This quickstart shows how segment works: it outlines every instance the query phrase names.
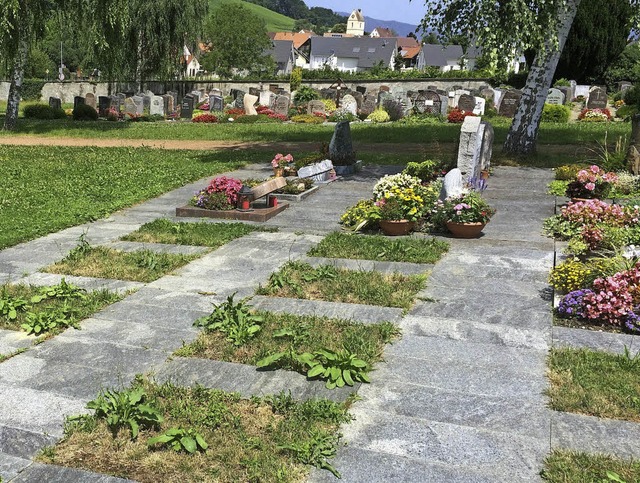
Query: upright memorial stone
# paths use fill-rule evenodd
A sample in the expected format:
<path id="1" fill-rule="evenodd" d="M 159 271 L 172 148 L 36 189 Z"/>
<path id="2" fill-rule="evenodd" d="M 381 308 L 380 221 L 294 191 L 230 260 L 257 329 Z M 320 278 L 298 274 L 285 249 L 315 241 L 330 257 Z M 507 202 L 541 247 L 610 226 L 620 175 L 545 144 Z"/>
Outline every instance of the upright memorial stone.
<path id="1" fill-rule="evenodd" d="M 317 113 L 326 114 L 326 108 L 325 104 L 321 101 L 317 100 L 313 100 L 308 103 L 307 108 L 307 114 L 312 114 Z"/>
<path id="2" fill-rule="evenodd" d="M 129 97 L 124 99 L 124 110 L 125 114 L 132 116 L 137 116 L 137 107 L 132 97 Z"/>
<path id="3" fill-rule="evenodd" d="M 457 168 L 466 176 L 472 178 L 478 178 L 480 174 L 480 155 L 482 144 L 482 139 L 485 128 L 481 123 L 481 118 L 474 116 L 466 116 L 462 125 L 461 129 L 459 147 L 457 162 Z"/>
<path id="4" fill-rule="evenodd" d="M 55 109 L 61 109 L 61 99 L 56 97 L 49 97 L 49 104 L 50 108 Z"/>
<path id="5" fill-rule="evenodd" d="M 561 93 L 562 93 L 564 101 L 564 104 L 567 104 L 572 101 L 573 97 L 571 87 L 563 86 L 555 88 Z"/>
<path id="6" fill-rule="evenodd" d="M 224 109 L 224 98 L 221 96 L 215 95 L 211 96 L 210 94 L 209 101 L 210 111 L 223 111 Z"/>
<path id="7" fill-rule="evenodd" d="M 476 103 L 475 97 L 469 94 L 460 94 L 458 100 L 457 107 L 461 110 L 467 112 L 471 112 L 475 109 Z"/>
<path id="8" fill-rule="evenodd" d="M 475 101 L 475 106 L 473 110 L 474 115 L 483 116 L 485 112 L 485 106 L 487 101 L 482 97 L 474 97 Z"/>
<path id="9" fill-rule="evenodd" d="M 151 114 L 151 101 L 152 97 L 148 95 L 144 95 L 143 98 L 143 113 L 146 117 L 147 116 Z"/>
<path id="10" fill-rule="evenodd" d="M 448 105 L 448 101 L 446 97 L 442 96 L 435 91 L 427 90 L 417 96 L 413 104 L 416 110 L 420 113 L 436 114 L 441 115 L 446 115 Z"/>
<path id="11" fill-rule="evenodd" d="M 165 116 L 165 108 L 164 101 L 163 97 L 153 95 L 150 100 L 150 114 L 152 115 Z"/>
<path id="12" fill-rule="evenodd" d="M 587 109 L 603 109 L 607 108 L 608 102 L 607 94 L 605 89 L 598 86 L 593 86 L 589 91 L 587 102 Z"/>
<path id="13" fill-rule="evenodd" d="M 112 106 L 112 98 L 107 96 L 99 96 L 98 99 L 98 108 L 99 116 L 102 117 L 106 117 L 107 113 Z"/>
<path id="14" fill-rule="evenodd" d="M 357 102 L 355 98 L 350 94 L 346 94 L 341 100 L 341 108 L 349 112 L 354 115 L 358 114 L 357 113 Z"/>
<path id="15" fill-rule="evenodd" d="M 271 98 L 273 94 L 272 92 L 268 91 L 260 91 L 259 97 L 259 101 L 260 105 L 266 106 L 270 106 Z"/>
<path id="16" fill-rule="evenodd" d="M 362 113 L 368 115 L 372 113 L 376 108 L 376 100 L 373 96 L 367 95 L 364 100 L 363 103 L 361 110 Z"/>
<path id="17" fill-rule="evenodd" d="M 85 97 L 85 104 L 88 105 L 93 108 L 96 109 L 96 96 L 92 93 L 87 93 Z"/>
<path id="18" fill-rule="evenodd" d="M 559 89 L 555 88 L 551 88 L 548 92 L 547 98 L 545 102 L 548 104 L 557 105 L 563 105 L 565 100 L 565 96 Z"/>
<path id="19" fill-rule="evenodd" d="M 288 116 L 289 110 L 290 101 L 288 97 L 283 95 L 279 95 L 275 98 L 273 110 L 277 113 L 284 116 Z"/>
<path id="20" fill-rule="evenodd" d="M 85 98 L 81 96 L 75 96 L 74 99 L 74 109 L 75 109 L 80 105 L 86 105 Z"/>
<path id="21" fill-rule="evenodd" d="M 502 116 L 513 118 L 515 114 L 522 96 L 522 92 L 518 90 L 510 90 L 505 92 L 500 102 L 498 114 Z"/>
<path id="22" fill-rule="evenodd" d="M 258 96 L 250 94 L 245 94 L 244 97 L 243 101 L 243 105 L 245 112 L 246 115 L 257 115 L 257 112 L 254 106 L 258 99 Z"/>
<path id="23" fill-rule="evenodd" d="M 586 100 L 589 96 L 589 93 L 591 86 L 587 85 L 576 85 L 575 88 L 575 97 L 582 97 Z"/>
<path id="24" fill-rule="evenodd" d="M 188 94 L 183 98 L 181 105 L 180 117 L 183 119 L 192 119 L 195 101 L 194 97 Z"/>
<path id="25" fill-rule="evenodd" d="M 132 98 L 131 98 L 135 105 L 136 111 L 136 115 L 141 116 L 144 114 L 144 100 L 142 96 L 132 96 Z"/>

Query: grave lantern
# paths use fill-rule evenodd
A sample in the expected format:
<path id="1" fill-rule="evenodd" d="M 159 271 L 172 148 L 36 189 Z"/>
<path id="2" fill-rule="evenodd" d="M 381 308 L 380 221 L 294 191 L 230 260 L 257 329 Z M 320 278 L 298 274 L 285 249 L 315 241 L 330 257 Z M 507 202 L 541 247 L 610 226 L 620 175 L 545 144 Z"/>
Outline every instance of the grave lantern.
<path id="1" fill-rule="evenodd" d="M 247 185 L 243 185 L 238 193 L 237 205 L 237 209 L 242 211 L 246 211 L 250 210 L 250 204 L 253 193 L 251 189 Z"/>
<path id="2" fill-rule="evenodd" d="M 336 89 L 336 108 L 340 107 L 340 91 L 347 88 L 347 85 L 343 82 L 341 78 L 339 78 L 328 88 L 332 89 Z"/>

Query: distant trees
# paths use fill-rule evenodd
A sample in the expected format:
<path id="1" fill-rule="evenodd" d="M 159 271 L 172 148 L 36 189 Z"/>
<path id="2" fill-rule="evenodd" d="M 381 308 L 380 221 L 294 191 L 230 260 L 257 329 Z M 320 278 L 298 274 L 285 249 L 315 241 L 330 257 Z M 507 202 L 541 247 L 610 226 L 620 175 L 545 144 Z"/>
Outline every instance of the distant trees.
<path id="1" fill-rule="evenodd" d="M 335 25 L 347 22 L 347 17 L 334 13 L 331 9 L 320 7 L 308 7 L 303 0 L 245 0 L 264 7 L 297 20 L 304 20 L 304 23 L 297 24 L 294 28 L 296 31 L 303 30 L 312 30 L 318 33 L 323 33 Z"/>

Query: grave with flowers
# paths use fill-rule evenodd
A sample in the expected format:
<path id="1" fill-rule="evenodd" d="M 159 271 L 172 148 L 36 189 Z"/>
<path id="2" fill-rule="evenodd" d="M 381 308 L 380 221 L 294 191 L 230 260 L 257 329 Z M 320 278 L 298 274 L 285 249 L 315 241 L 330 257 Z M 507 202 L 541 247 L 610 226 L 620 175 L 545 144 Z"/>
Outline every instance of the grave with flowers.
<path id="1" fill-rule="evenodd" d="M 274 177 L 251 188 L 245 185 L 238 179 L 221 176 L 211 180 L 208 186 L 196 192 L 194 196 L 186 206 L 176 208 L 176 217 L 201 217 L 264 222 L 275 216 L 289 207 L 288 203 L 284 202 L 279 203 L 272 193 L 286 186 L 288 181 L 282 177 Z"/>

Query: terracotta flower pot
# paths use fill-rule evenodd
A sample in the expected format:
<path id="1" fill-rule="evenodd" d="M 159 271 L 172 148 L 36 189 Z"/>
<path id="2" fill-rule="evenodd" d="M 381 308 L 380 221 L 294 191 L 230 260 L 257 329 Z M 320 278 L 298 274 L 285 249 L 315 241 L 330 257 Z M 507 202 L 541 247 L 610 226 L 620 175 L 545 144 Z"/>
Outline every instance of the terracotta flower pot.
<path id="1" fill-rule="evenodd" d="M 415 227 L 415 222 L 407 220 L 380 220 L 379 225 L 384 234 L 388 236 L 396 236 L 407 235 L 412 232 Z"/>
<path id="2" fill-rule="evenodd" d="M 486 223 L 479 222 L 469 223 L 461 223 L 449 221 L 446 223 L 447 229 L 451 232 L 454 237 L 459 238 L 477 238 L 480 234 L 486 225 Z"/>
<path id="3" fill-rule="evenodd" d="M 274 170 L 274 175 L 277 177 L 282 177 L 284 174 L 284 168 L 273 168 Z"/>

